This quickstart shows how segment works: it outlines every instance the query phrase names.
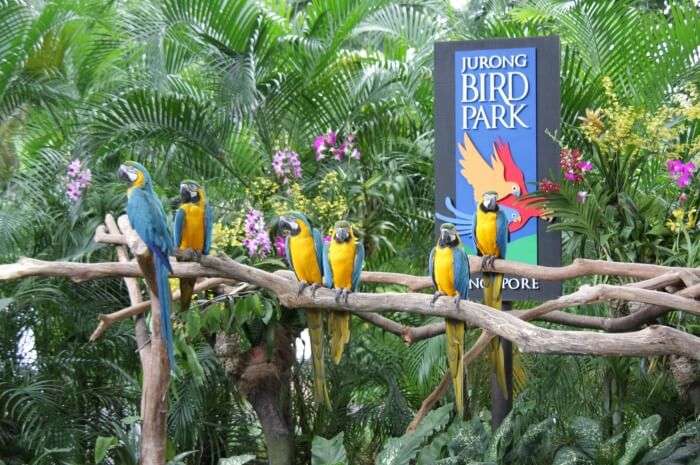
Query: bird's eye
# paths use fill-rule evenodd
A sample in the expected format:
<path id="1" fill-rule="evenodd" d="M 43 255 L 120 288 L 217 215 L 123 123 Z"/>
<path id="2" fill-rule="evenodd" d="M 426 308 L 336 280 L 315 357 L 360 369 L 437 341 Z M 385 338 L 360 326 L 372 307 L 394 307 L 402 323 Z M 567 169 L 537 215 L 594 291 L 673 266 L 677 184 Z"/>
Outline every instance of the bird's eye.
<path id="1" fill-rule="evenodd" d="M 515 192 L 519 189 L 518 188 L 517 186 L 513 186 L 513 189 L 512 187 L 513 192 Z"/>

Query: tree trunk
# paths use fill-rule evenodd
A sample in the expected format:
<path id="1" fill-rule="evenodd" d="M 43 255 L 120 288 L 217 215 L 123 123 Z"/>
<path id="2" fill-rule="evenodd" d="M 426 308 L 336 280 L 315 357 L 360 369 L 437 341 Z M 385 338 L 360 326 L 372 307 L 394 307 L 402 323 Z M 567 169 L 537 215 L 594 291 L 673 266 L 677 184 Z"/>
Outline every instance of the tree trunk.
<path id="1" fill-rule="evenodd" d="M 165 465 L 166 461 L 167 431 L 167 397 L 170 378 L 170 372 L 167 352 L 161 332 L 161 305 L 158 295 L 152 257 L 148 256 L 147 258 L 137 257 L 139 264 L 144 271 L 149 290 L 151 302 L 151 341 L 147 368 L 143 374 L 142 411 L 142 431 L 140 453 L 140 465 Z"/>
<path id="2" fill-rule="evenodd" d="M 237 336 L 219 332 L 214 350 L 221 361 L 228 376 L 250 403 L 256 413 L 264 434 L 270 465 L 292 465 L 294 460 L 294 430 L 292 421 L 290 396 L 291 396 L 290 382 L 291 368 L 294 358 L 293 338 L 291 333 L 280 325 L 276 330 L 274 350 L 269 351 L 264 343 L 253 347 L 246 354 L 241 354 L 238 349 L 240 345 Z"/>

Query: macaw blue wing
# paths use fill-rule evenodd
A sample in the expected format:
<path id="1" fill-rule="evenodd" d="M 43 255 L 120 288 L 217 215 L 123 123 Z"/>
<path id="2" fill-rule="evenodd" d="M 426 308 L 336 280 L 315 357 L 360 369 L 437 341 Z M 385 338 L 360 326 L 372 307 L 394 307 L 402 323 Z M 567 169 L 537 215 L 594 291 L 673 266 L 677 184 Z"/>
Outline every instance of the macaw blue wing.
<path id="1" fill-rule="evenodd" d="M 356 291 L 359 287 L 362 269 L 365 257 L 365 253 L 364 246 L 362 242 L 358 242 L 356 245 L 354 265 L 352 276 L 352 291 Z"/>
<path id="2" fill-rule="evenodd" d="M 174 235 L 174 246 L 179 248 L 182 238 L 182 234 L 184 226 L 185 220 L 185 212 L 182 208 L 178 208 L 175 217 L 173 233 Z"/>
<path id="3" fill-rule="evenodd" d="M 213 230 L 214 214 L 213 209 L 207 202 L 205 209 L 204 241 L 202 254 L 208 255 L 211 247 L 212 241 Z"/>
<path id="4" fill-rule="evenodd" d="M 472 226 L 472 230 L 471 234 L 473 246 L 478 255 L 481 256 L 481 253 L 477 243 L 477 237 L 476 233 L 477 227 L 477 215 L 474 215 L 474 220 Z"/>
<path id="5" fill-rule="evenodd" d="M 330 243 L 328 244 L 324 244 L 323 249 L 323 276 L 324 286 L 328 288 L 333 288 L 334 284 L 332 268 L 330 264 L 329 253 Z"/>
<path id="6" fill-rule="evenodd" d="M 323 267 L 323 239 L 319 230 L 315 228 L 312 231 L 314 242 L 315 252 L 318 264 L 319 270 L 323 273 L 324 268 Z"/>
<path id="7" fill-rule="evenodd" d="M 452 248 L 453 260 L 453 269 L 455 289 L 459 292 L 462 299 L 468 299 L 469 288 L 470 272 L 468 256 L 461 245 L 459 246 Z"/>
<path id="8" fill-rule="evenodd" d="M 434 270 L 434 263 L 436 247 L 433 247 L 430 254 L 429 258 L 429 262 L 428 273 L 432 280 L 434 286 L 437 288 L 437 284 L 435 279 Z"/>
<path id="9" fill-rule="evenodd" d="M 508 221 L 505 213 L 500 209 L 497 216 L 497 246 L 498 244 L 500 258 L 505 258 L 506 254 L 506 250 L 509 239 Z"/>
<path id="10" fill-rule="evenodd" d="M 173 238 L 169 230 L 164 212 L 159 201 L 153 192 L 148 192 L 141 189 L 134 189 L 129 198 L 127 204 L 127 214 L 133 228 L 153 253 L 160 256 L 164 261 L 171 272 L 172 272 L 168 258 L 174 247 L 173 242 Z"/>
<path id="11" fill-rule="evenodd" d="M 173 249 L 173 237 L 168 227 L 162 205 L 152 190 L 134 189 L 129 196 L 127 203 L 127 214 L 132 227 L 147 246 L 152 254 L 158 295 L 161 305 L 161 330 L 168 356 L 169 363 L 171 370 L 176 370 L 174 354 L 173 331 L 170 316 L 171 297 L 169 283 L 169 272 L 173 273 L 169 260 L 169 256 Z"/>
<path id="12" fill-rule="evenodd" d="M 292 258 L 292 254 L 290 244 L 290 237 L 288 234 L 285 239 L 285 254 L 288 265 L 290 269 L 296 273 L 293 266 Z"/>

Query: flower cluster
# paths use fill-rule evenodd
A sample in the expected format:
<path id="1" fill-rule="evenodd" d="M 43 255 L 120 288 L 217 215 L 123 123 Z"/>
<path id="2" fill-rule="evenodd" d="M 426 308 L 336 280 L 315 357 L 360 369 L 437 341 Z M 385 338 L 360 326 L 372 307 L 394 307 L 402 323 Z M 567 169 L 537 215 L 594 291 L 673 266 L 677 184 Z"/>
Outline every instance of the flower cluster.
<path id="1" fill-rule="evenodd" d="M 70 201 L 77 202 L 81 197 L 84 191 L 90 184 L 92 179 L 91 170 L 88 168 L 84 168 L 80 159 L 75 159 L 67 166 L 67 176 L 68 176 L 66 188 L 66 194 Z"/>
<path id="2" fill-rule="evenodd" d="M 538 188 L 539 191 L 545 193 L 558 193 L 560 190 L 560 185 L 557 183 L 546 178 L 539 181 Z"/>
<path id="3" fill-rule="evenodd" d="M 229 224 L 225 224 L 218 222 L 213 225 L 212 236 L 212 252 L 223 251 L 229 247 L 233 247 L 242 245 L 241 238 L 243 234 L 243 217 L 239 217 Z"/>
<path id="4" fill-rule="evenodd" d="M 361 155 L 360 151 L 355 147 L 355 134 L 349 133 L 342 141 L 337 132 L 330 130 L 327 133 L 319 135 L 313 140 L 313 148 L 315 152 L 317 162 L 331 156 L 340 162 L 346 157 L 360 159 Z"/>
<path id="5" fill-rule="evenodd" d="M 300 179 L 302 176 L 302 169 L 300 159 L 298 153 L 287 149 L 276 151 L 273 157 L 272 166 L 274 172 L 278 179 L 284 184 L 288 184 L 293 179 Z"/>
<path id="6" fill-rule="evenodd" d="M 246 215 L 245 224 L 245 238 L 242 243 L 246 247 L 249 256 L 253 256 L 266 257 L 272 250 L 272 245 L 268 233 L 265 229 L 264 219 L 262 212 L 251 208 Z"/>
<path id="7" fill-rule="evenodd" d="M 577 149 L 562 148 L 560 152 L 560 165 L 565 177 L 569 182 L 577 183 L 583 180 L 585 173 L 592 170 L 593 166 L 591 162 L 587 161 L 583 161 L 581 152 Z"/>
<path id="8" fill-rule="evenodd" d="M 691 209 L 686 211 L 682 208 L 677 208 L 672 211 L 671 218 L 667 219 L 666 226 L 673 232 L 677 232 L 683 230 L 683 229 L 688 230 L 695 228 L 697 225 L 697 209 Z"/>
<path id="9" fill-rule="evenodd" d="M 275 249 L 277 256 L 281 257 L 285 257 L 286 255 L 286 240 L 284 236 L 279 235 L 275 237 L 274 244 Z"/>
<path id="10" fill-rule="evenodd" d="M 667 169 L 670 176 L 680 188 L 685 188 L 690 184 L 693 178 L 696 167 L 693 162 L 689 162 L 685 163 L 681 160 L 677 159 L 667 161 Z"/>

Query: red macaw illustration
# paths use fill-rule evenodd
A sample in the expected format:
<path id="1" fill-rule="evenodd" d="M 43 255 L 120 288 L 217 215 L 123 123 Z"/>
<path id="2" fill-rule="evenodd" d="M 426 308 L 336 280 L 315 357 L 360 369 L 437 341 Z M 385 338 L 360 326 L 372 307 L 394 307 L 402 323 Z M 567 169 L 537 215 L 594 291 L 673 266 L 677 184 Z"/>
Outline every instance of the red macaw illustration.
<path id="1" fill-rule="evenodd" d="M 461 155 L 460 166 L 462 167 L 461 174 L 472 187 L 474 192 L 474 199 L 476 203 L 480 202 L 485 192 L 490 191 L 496 192 L 498 200 L 502 199 L 509 195 L 517 196 L 521 195 L 521 189 L 516 181 L 507 179 L 505 175 L 505 164 L 498 153 L 494 143 L 494 149 L 490 158 L 490 165 L 484 158 L 466 132 L 464 134 L 463 143 L 459 144 L 458 148 Z"/>
<path id="2" fill-rule="evenodd" d="M 494 150 L 504 166 L 504 177 L 507 181 L 516 183 L 519 187 L 521 195 L 527 195 L 528 192 L 523 173 L 514 161 L 510 147 L 510 144 L 501 139 L 497 139 L 494 143 Z M 509 195 L 498 201 L 499 205 L 507 207 L 514 210 L 519 214 L 519 218 L 510 219 L 509 226 L 509 231 L 512 233 L 522 228 L 532 217 L 539 217 L 543 214 L 541 210 L 530 205 L 535 199 L 522 200 L 513 195 Z"/>

